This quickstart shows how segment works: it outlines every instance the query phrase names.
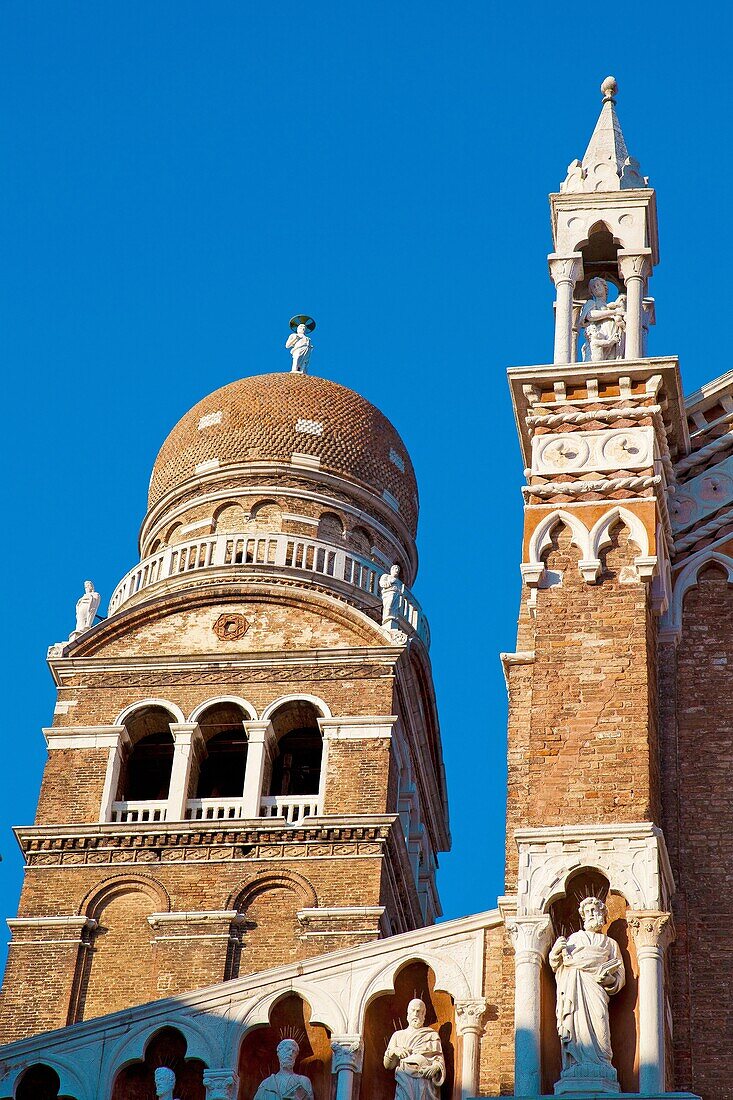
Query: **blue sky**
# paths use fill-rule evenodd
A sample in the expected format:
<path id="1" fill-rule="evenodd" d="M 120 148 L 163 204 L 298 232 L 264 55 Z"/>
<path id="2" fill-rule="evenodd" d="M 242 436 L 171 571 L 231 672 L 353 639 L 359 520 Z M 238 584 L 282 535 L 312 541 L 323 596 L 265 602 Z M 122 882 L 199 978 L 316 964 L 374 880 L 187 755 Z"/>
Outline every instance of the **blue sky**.
<path id="1" fill-rule="evenodd" d="M 6 489 L 4 761 L 0 779 L 0 915 L 15 913 L 21 868 L 10 825 L 32 821 L 45 753 L 40 727 L 51 724 L 54 694 L 44 658 L 47 645 L 68 635 L 84 578 L 91 576 L 105 599 L 134 560 L 151 464 L 170 427 L 203 395 L 240 376 L 289 368 L 283 345 L 290 315 L 307 311 L 319 321 L 311 370 L 362 392 L 392 418 L 412 455 L 421 489 L 419 597 L 432 621 L 434 664 L 451 798 L 454 852 L 442 858 L 439 878 L 446 917 L 491 908 L 502 889 L 506 695 L 497 653 L 514 648 L 519 592 L 522 469 L 505 377 L 507 365 L 548 362 L 552 347 L 552 293 L 545 258 L 551 247 L 546 194 L 557 187 L 571 158 L 582 155 L 600 109 L 599 83 L 611 71 L 620 82 L 618 108 L 628 145 L 658 190 L 662 262 L 650 288 L 658 303 L 651 353 L 680 355 L 687 392 L 730 366 L 717 352 L 728 330 L 729 204 L 731 165 L 728 7 L 674 3 L 584 8 L 529 2 L 512 8 L 483 2 L 320 3 L 62 2 L 5 2 L 0 9 L 0 324 L 2 336 Z"/>

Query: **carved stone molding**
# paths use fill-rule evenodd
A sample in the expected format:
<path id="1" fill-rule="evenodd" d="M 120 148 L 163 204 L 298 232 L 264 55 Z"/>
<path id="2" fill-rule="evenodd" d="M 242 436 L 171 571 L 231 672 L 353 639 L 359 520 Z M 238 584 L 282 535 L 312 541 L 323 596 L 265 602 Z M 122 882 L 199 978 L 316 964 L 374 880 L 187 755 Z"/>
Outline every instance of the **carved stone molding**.
<path id="1" fill-rule="evenodd" d="M 364 1048 L 360 1035 L 333 1037 L 331 1041 L 332 1059 L 332 1073 L 337 1074 L 344 1070 L 348 1070 L 356 1074 L 362 1071 Z"/>
<path id="2" fill-rule="evenodd" d="M 647 248 L 636 251 L 619 250 L 618 255 L 619 272 L 625 283 L 632 279 L 644 279 L 651 273 L 651 249 Z"/>
<path id="3" fill-rule="evenodd" d="M 532 962 L 540 966 L 547 956 L 552 943 L 553 935 L 552 925 L 549 916 L 519 916 L 506 919 L 506 927 L 513 945 L 517 963 L 524 961 Z"/>
<path id="4" fill-rule="evenodd" d="M 242 613 L 227 613 L 219 616 L 212 627 L 214 633 L 221 641 L 235 641 L 241 639 L 246 634 L 250 624 L 247 618 Z"/>
<path id="5" fill-rule="evenodd" d="M 695 477 L 679 487 L 670 503 L 670 518 L 674 532 L 680 531 L 691 526 L 707 516 L 711 516 L 722 507 L 733 502 L 733 456 L 730 456 L 711 469 Z"/>
<path id="6" fill-rule="evenodd" d="M 457 1033 L 462 1036 L 468 1034 L 482 1035 L 486 1013 L 488 1008 L 488 1002 L 483 997 L 466 1000 L 459 1000 L 455 1002 L 455 1017 Z"/>
<path id="7" fill-rule="evenodd" d="M 675 929 L 671 912 L 652 910 L 632 911 L 627 912 L 627 925 L 639 952 L 648 949 L 664 951 L 675 940 Z"/>

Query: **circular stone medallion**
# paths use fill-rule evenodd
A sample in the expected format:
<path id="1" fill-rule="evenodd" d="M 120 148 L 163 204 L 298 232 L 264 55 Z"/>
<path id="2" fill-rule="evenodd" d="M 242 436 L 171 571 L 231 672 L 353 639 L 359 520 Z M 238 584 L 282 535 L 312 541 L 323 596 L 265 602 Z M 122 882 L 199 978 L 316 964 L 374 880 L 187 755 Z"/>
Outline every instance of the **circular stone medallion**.
<path id="1" fill-rule="evenodd" d="M 223 641 L 233 641 L 242 638 L 246 633 L 250 625 L 245 616 L 239 613 L 221 614 L 214 624 L 212 628 L 217 637 Z"/>

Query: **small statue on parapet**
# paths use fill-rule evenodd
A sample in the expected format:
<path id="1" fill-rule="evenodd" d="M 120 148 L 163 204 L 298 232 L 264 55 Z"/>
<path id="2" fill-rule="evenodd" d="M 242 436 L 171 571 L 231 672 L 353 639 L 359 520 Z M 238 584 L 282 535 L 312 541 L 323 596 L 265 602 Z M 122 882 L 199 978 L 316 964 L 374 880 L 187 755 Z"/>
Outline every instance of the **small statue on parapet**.
<path id="1" fill-rule="evenodd" d="M 400 567 L 397 563 L 390 567 L 389 573 L 382 574 L 379 579 L 379 587 L 382 600 L 382 625 L 393 630 L 399 629 L 399 622 L 404 585 L 400 577 Z"/>
<path id="2" fill-rule="evenodd" d="M 446 1068 L 440 1039 L 436 1031 L 425 1025 L 426 1007 L 422 999 L 416 998 L 410 1001 L 407 1010 L 408 1028 L 395 1032 L 389 1041 L 384 1057 L 385 1069 L 395 1069 L 396 1092 L 394 1100 L 440 1100 L 440 1086 L 445 1082 Z"/>
<path id="3" fill-rule="evenodd" d="M 92 628 L 100 604 L 101 598 L 99 594 L 95 589 L 92 581 L 88 580 L 84 582 L 84 593 L 76 603 L 76 626 L 69 639 L 74 640 Z"/>
<path id="4" fill-rule="evenodd" d="M 313 1084 L 306 1076 L 294 1073 L 294 1069 L 300 1050 L 298 1043 L 294 1039 L 288 1038 L 281 1041 L 276 1049 L 279 1065 L 278 1072 L 267 1077 L 260 1085 L 253 1100 L 314 1100 Z"/>
<path id="5" fill-rule="evenodd" d="M 313 345 L 309 337 L 310 333 L 314 331 L 316 324 L 312 318 L 306 315 L 297 315 L 290 320 L 291 333 L 286 342 L 286 348 L 290 351 L 292 358 L 291 373 L 306 373 Z"/>

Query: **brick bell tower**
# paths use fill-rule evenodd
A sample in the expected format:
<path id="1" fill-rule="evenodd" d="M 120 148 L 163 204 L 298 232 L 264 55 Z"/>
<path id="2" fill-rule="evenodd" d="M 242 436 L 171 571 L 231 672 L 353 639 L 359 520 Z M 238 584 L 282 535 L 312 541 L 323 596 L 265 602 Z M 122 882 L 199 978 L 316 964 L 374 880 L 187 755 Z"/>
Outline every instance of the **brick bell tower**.
<path id="1" fill-rule="evenodd" d="M 12 936 L 0 1012 L 4 1042 L 259 970 L 430 924 L 441 913 L 435 885 L 437 853 L 449 847 L 446 794 L 425 616 L 409 590 L 416 576 L 417 487 L 410 458 L 396 430 L 370 402 L 336 383 L 308 375 L 294 350 L 293 371 L 243 378 L 202 399 L 173 429 L 155 461 L 140 539 L 140 562 L 118 583 L 104 621 L 50 648 L 48 660 L 58 691 L 35 825 L 16 830 L 28 865 L 17 919 L 10 921 Z M 378 581 L 396 563 L 401 573 L 383 592 Z"/>
<path id="2" fill-rule="evenodd" d="M 508 370 L 525 471 L 521 609 L 516 652 L 503 656 L 509 694 L 509 762 L 505 899 L 501 903 L 514 952 L 514 1091 L 522 1096 L 553 1092 L 584 1097 L 621 1091 L 657 1096 L 674 1087 L 670 1054 L 672 1009 L 667 949 L 675 935 L 671 907 L 674 883 L 665 837 L 661 772 L 669 763 L 661 752 L 659 678 L 660 618 L 669 607 L 674 540 L 669 508 L 676 481 L 675 465 L 691 450 L 677 359 L 648 356 L 646 335 L 654 320 L 654 302 L 646 290 L 658 258 L 656 198 L 626 146 L 615 108 L 616 82 L 610 77 L 602 84 L 603 106 L 584 159 L 572 162 L 559 192 L 550 196 L 553 245 L 548 267 L 556 288 L 554 362 Z M 614 1068 L 610 1079 L 575 1080 L 572 1068 L 561 1070 L 560 1045 L 554 1019 L 555 985 L 546 959 L 554 937 L 579 929 L 578 899 L 593 891 L 607 897 L 610 935 L 620 944 L 626 968 L 627 986 L 610 1002 Z"/>

